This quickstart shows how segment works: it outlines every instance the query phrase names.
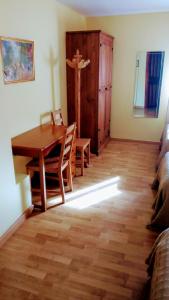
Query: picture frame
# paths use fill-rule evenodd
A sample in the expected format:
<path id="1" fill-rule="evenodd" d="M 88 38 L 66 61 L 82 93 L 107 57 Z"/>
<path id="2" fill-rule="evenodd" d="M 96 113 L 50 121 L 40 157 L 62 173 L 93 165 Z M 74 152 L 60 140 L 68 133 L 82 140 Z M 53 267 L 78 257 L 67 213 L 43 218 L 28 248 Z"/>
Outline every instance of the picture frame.
<path id="1" fill-rule="evenodd" d="M 15 38 L 4 37 L 0 37 L 0 47 L 2 59 L 2 65 L 3 79 L 5 84 L 16 83 L 35 80 L 34 59 L 34 41 L 27 40 Z"/>

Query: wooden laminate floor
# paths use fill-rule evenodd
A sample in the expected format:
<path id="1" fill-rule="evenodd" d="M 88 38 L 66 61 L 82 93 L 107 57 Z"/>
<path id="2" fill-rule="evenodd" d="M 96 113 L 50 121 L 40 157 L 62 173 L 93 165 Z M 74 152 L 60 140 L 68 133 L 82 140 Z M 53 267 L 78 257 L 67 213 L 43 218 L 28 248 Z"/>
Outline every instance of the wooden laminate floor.
<path id="1" fill-rule="evenodd" d="M 100 157 L 92 157 L 92 167 L 85 169 L 85 176 L 74 178 L 74 193 L 67 195 L 67 204 L 48 210 L 47 212 L 32 216 L 0 250 L 0 300 L 7 300 L 99 300 L 140 299 L 143 294 L 143 288 L 147 278 L 145 260 L 151 248 L 157 234 L 148 230 L 144 227 L 148 222 L 152 213 L 153 194 L 150 187 L 154 174 L 154 167 L 157 154 L 157 145 L 111 141 Z"/>

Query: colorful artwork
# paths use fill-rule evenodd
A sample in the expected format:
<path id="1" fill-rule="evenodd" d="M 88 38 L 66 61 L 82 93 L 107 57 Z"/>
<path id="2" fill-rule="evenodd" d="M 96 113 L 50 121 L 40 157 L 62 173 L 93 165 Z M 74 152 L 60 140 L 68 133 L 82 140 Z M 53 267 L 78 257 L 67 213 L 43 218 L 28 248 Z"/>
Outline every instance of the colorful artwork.
<path id="1" fill-rule="evenodd" d="M 4 83 L 11 83 L 27 81 L 33 80 L 35 79 L 34 72 L 34 42 L 32 41 L 22 40 L 10 38 L 2 38 L 1 36 L 1 49 L 2 59 L 3 71 Z"/>

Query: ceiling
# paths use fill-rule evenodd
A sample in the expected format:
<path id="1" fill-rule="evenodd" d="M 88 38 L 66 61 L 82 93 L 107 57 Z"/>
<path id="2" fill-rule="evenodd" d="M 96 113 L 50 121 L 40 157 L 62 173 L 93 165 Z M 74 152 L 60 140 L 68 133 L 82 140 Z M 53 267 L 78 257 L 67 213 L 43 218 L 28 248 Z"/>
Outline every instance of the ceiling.
<path id="1" fill-rule="evenodd" d="M 169 0 L 79 0 L 58 0 L 59 2 L 68 6 L 72 8 L 82 14 L 86 16 L 104 16 L 113 15 L 128 14 L 141 13 L 156 12 L 160 12 L 169 11 Z"/>

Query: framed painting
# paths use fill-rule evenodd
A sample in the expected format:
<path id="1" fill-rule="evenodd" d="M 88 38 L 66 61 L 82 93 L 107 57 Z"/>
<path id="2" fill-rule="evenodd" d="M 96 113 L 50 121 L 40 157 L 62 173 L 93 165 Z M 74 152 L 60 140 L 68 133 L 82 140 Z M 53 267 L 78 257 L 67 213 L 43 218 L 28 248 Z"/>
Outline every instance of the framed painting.
<path id="1" fill-rule="evenodd" d="M 3 78 L 5 84 L 14 83 L 20 82 L 31 81 L 35 79 L 34 64 L 34 42 L 32 41 L 13 38 L 10 38 L 0 37 L 0 44 L 2 59 Z"/>

